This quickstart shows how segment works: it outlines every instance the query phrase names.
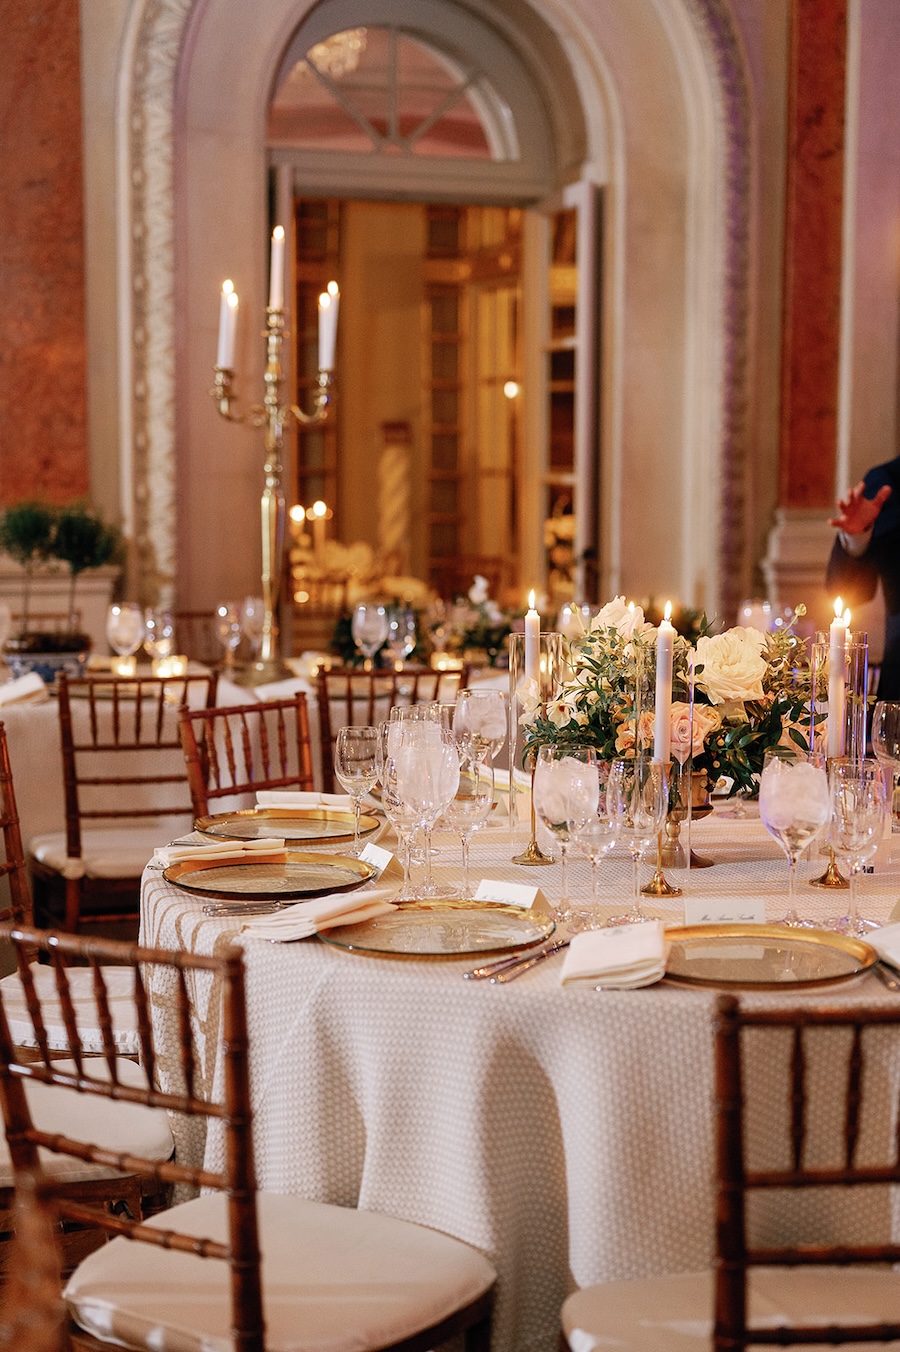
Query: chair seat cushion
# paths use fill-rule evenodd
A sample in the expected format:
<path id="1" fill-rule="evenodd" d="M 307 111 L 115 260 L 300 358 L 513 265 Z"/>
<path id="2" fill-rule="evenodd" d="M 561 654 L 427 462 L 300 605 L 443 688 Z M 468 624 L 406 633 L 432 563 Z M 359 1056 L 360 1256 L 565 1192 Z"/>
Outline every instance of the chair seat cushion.
<path id="1" fill-rule="evenodd" d="M 494 1269 L 475 1249 L 444 1234 L 386 1216 L 284 1196 L 258 1194 L 266 1352 L 360 1352 L 389 1345 L 442 1320 L 488 1291 L 495 1279 Z M 101 1340 L 133 1348 L 162 1349 L 171 1352 L 232 1352 L 228 1264 L 116 1238 L 82 1262 L 69 1280 L 65 1294 L 76 1323 Z M 148 1224 L 223 1240 L 227 1234 L 224 1196 L 214 1193 L 180 1205 L 153 1218 Z"/>
<path id="2" fill-rule="evenodd" d="M 134 1000 L 134 973 L 129 967 L 102 966 L 101 970 L 106 987 L 114 1044 L 119 1054 L 136 1055 L 139 1049 Z M 67 971 L 69 986 L 84 1051 L 98 1054 L 103 1051 L 97 1007 L 93 992 L 93 972 L 87 968 L 69 967 Z M 50 1050 L 69 1050 L 70 1043 L 63 1021 L 54 971 L 48 966 L 33 964 L 31 968 Z M 38 1044 L 20 976 L 17 972 L 0 979 L 0 990 L 13 1042 L 20 1047 L 37 1048 Z"/>
<path id="3" fill-rule="evenodd" d="M 166 834 L 170 827 L 138 828 L 131 827 L 82 830 L 82 860 L 85 876 L 92 878 L 140 878 L 156 847 L 172 837 Z M 41 866 L 65 875 L 67 862 L 66 833 L 51 833 L 33 837 L 29 844 L 29 853 Z"/>
<path id="4" fill-rule="evenodd" d="M 713 1328 L 714 1286 L 712 1272 L 603 1283 L 574 1293 L 563 1305 L 562 1327 L 571 1352 L 609 1352 L 612 1348 L 639 1352 L 709 1352 Z M 754 1269 L 750 1275 L 750 1322 L 766 1330 L 787 1324 L 855 1324 L 897 1321 L 900 1310 L 900 1274 L 885 1268 L 865 1269 L 819 1268 Z M 858 1351 L 873 1344 L 847 1343 L 841 1346 Z M 805 1346 L 822 1349 L 825 1343 Z"/>
<path id="5" fill-rule="evenodd" d="M 25 1085 L 34 1124 L 42 1131 L 64 1135 L 105 1148 L 158 1161 L 168 1159 L 175 1149 L 167 1112 L 124 1101 L 113 1101 L 88 1093 L 76 1094 L 67 1089 L 32 1081 Z M 40 1148 L 40 1157 L 44 1171 L 72 1182 L 116 1177 L 118 1171 Z M 146 1080 L 140 1067 L 134 1061 L 122 1060 L 118 1062 L 119 1080 L 126 1085 L 145 1086 Z M 12 1162 L 4 1134 L 0 1139 L 0 1186 L 9 1186 L 13 1181 Z M 91 1076 L 108 1078 L 107 1066 L 99 1059 L 92 1059 L 89 1068 Z M 53 1063 L 55 1070 L 76 1070 L 74 1062 L 60 1060 Z"/>

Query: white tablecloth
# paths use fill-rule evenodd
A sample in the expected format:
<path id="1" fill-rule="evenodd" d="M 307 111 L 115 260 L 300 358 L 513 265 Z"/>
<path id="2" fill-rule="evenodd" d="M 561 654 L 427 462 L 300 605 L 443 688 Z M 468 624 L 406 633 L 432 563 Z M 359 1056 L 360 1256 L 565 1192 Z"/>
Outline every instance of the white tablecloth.
<path id="1" fill-rule="evenodd" d="M 435 962 L 381 959 L 351 954 L 312 939 L 284 945 L 254 940 L 245 945 L 257 1171 L 261 1188 L 392 1213 L 452 1233 L 486 1252 L 500 1272 L 493 1352 L 555 1352 L 560 1304 L 571 1288 L 600 1280 L 704 1267 L 713 1249 L 711 1013 L 716 991 L 669 984 L 628 992 L 562 990 L 559 954 L 505 987 L 462 980 L 473 959 Z M 772 920 L 784 910 L 784 860 L 756 821 L 711 820 L 695 827 L 694 845 L 718 860 L 714 868 L 669 874 L 691 894 L 735 888 L 766 894 Z M 142 938 L 152 945 L 210 951 L 235 933 L 235 923 L 203 917 L 201 905 L 148 870 L 143 883 Z M 560 868 L 516 868 L 508 830 L 494 828 L 475 839 L 474 875 L 534 883 L 552 898 L 558 890 Z M 757 1001 L 892 1001 L 873 975 L 865 975 L 825 989 L 748 997 Z M 216 1077 L 218 1049 L 217 1020 L 206 991 L 198 988 L 195 1001 L 205 1076 Z M 865 905 L 886 920 L 900 889 L 895 871 L 865 880 Z M 604 899 L 617 911 L 628 900 L 630 864 L 615 855 L 603 865 Z M 822 918 L 839 910 L 843 901 L 801 883 L 801 908 Z M 458 847 L 444 837 L 438 877 L 454 873 Z M 179 1137 L 179 1152 L 200 1160 L 205 1142 L 196 1134 Z M 169 1037 L 165 991 L 157 991 L 156 1004 L 164 1044 Z M 674 923 L 680 919 L 679 902 L 647 907 Z M 587 865 L 573 861 L 573 886 L 587 888 Z M 801 867 L 806 878 L 824 862 L 817 857 Z M 214 1159 L 219 1145 L 211 1137 L 205 1147 Z"/>

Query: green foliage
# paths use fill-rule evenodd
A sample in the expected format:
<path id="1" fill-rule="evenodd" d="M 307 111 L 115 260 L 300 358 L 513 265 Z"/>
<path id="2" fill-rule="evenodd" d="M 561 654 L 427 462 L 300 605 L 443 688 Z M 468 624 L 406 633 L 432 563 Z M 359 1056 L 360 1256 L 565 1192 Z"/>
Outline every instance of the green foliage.
<path id="1" fill-rule="evenodd" d="M 63 508 L 57 516 L 52 544 L 52 555 L 67 564 L 72 574 L 76 575 L 86 570 L 100 567 L 109 562 L 115 557 L 119 544 L 119 532 L 82 505 Z"/>
<path id="2" fill-rule="evenodd" d="M 56 522 L 56 514 L 53 508 L 39 501 L 21 503 L 7 509 L 0 519 L 0 548 L 27 569 L 32 569 L 37 562 L 45 560 L 51 555 Z"/>
<path id="3" fill-rule="evenodd" d="M 105 523 L 102 518 L 85 504 L 77 503 L 58 508 L 35 501 L 18 504 L 7 509 L 0 518 L 0 548 L 22 565 L 26 574 L 23 590 L 23 631 L 28 631 L 31 581 L 36 564 L 57 560 L 67 566 L 70 576 L 68 606 L 71 629 L 75 628 L 75 584 L 78 575 L 87 570 L 100 567 L 117 557 L 121 538 L 118 529 Z"/>

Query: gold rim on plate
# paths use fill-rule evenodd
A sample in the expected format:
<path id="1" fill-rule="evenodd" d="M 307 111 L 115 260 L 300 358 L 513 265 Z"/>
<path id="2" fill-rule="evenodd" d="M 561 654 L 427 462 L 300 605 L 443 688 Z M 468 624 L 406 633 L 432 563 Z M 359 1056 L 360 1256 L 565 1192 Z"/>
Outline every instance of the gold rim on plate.
<path id="1" fill-rule="evenodd" d="M 669 948 L 665 977 L 680 983 L 721 987 L 749 987 L 754 989 L 785 990 L 808 988 L 848 979 L 865 971 L 877 960 L 876 950 L 864 941 L 832 931 L 774 925 L 709 924 L 705 925 L 667 927 L 665 933 Z"/>
<path id="2" fill-rule="evenodd" d="M 472 900 L 423 900 L 401 903 L 392 913 L 353 925 L 335 926 L 319 932 L 319 940 L 349 952 L 375 957 L 424 961 L 440 961 L 529 949 L 545 941 L 556 930 L 555 922 L 550 916 L 517 907 Z"/>
<path id="3" fill-rule="evenodd" d="M 323 806 L 311 806 L 307 808 L 257 807 L 215 814 L 199 818 L 194 822 L 194 829 L 205 835 L 229 839 L 255 839 L 278 838 L 312 844 L 320 843 L 339 844 L 354 839 L 355 814 L 351 811 Z M 376 832 L 381 826 L 381 818 L 363 812 L 360 817 L 360 837 L 364 838 Z M 303 823 L 310 823 L 312 829 L 300 829 Z"/>
<path id="4" fill-rule="evenodd" d="M 256 860 L 246 856 L 242 859 L 199 860 L 193 859 L 179 861 L 163 869 L 163 879 L 175 886 L 200 896 L 250 902 L 264 900 L 296 900 L 352 890 L 376 877 L 377 869 L 366 861 L 356 858 L 287 849 L 285 858 Z"/>

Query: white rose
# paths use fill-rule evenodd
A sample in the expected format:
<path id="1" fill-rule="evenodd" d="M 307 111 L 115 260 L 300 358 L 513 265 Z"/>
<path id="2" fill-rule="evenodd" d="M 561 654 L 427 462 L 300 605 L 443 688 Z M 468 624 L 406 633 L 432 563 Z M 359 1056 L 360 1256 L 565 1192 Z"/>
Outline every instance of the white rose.
<path id="1" fill-rule="evenodd" d="M 624 596 L 619 596 L 607 603 L 591 621 L 589 627 L 591 632 L 610 627 L 615 628 L 625 639 L 630 639 L 635 632 L 642 632 L 648 628 L 652 628 L 645 620 L 642 607 L 626 604 Z"/>
<path id="2" fill-rule="evenodd" d="M 697 675 L 697 686 L 707 694 L 713 704 L 718 705 L 733 701 L 760 700 L 764 695 L 762 683 L 768 666 L 762 652 L 767 638 L 758 630 L 740 627 L 735 627 L 720 635 L 699 637 L 695 648 L 697 664 L 703 668 Z"/>
<path id="3" fill-rule="evenodd" d="M 468 592 L 468 598 L 473 605 L 478 606 L 482 605 L 488 598 L 489 592 L 489 587 L 487 579 L 480 575 L 476 575 L 474 579 L 473 583 Z"/>

